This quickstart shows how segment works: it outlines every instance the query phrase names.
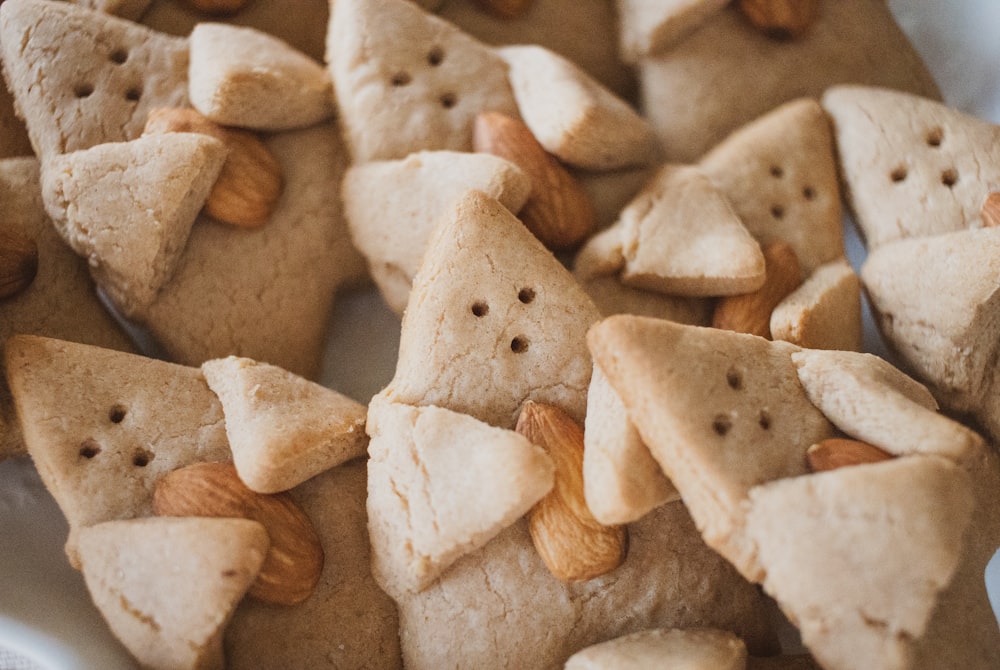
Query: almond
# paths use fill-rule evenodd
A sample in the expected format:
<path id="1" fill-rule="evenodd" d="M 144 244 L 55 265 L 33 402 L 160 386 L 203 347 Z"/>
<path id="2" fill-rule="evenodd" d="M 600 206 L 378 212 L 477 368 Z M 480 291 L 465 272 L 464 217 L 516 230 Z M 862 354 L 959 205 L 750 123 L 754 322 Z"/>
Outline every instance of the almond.
<path id="1" fill-rule="evenodd" d="M 303 601 L 309 597 L 318 581 L 324 564 L 324 553 L 318 536 L 308 517 L 287 493 L 261 494 L 251 490 L 240 480 L 233 463 L 199 463 L 174 470 L 156 481 L 153 500 L 154 513 L 161 516 L 234 517 L 251 519 L 262 524 L 268 532 L 271 544 L 260 573 L 248 592 L 262 601 L 274 604 L 293 605 Z"/>
<path id="2" fill-rule="evenodd" d="M 717 328 L 762 336 L 770 339 L 770 318 L 773 311 L 781 301 L 801 285 L 803 279 L 801 267 L 793 248 L 788 243 L 779 240 L 764 246 L 762 250 L 765 260 L 766 279 L 763 285 L 755 292 L 726 297 L 719 300 L 714 311 L 712 325 Z"/>
<path id="3" fill-rule="evenodd" d="M 232 14 L 242 9 L 248 0 L 187 0 L 188 4 L 194 8 L 205 13 L 217 16 Z"/>
<path id="4" fill-rule="evenodd" d="M 36 243 L 28 237 L 8 232 L 0 232 L 0 299 L 9 298 L 23 291 L 33 282 L 38 270 L 38 251 Z"/>
<path id="5" fill-rule="evenodd" d="M 211 136 L 223 142 L 229 150 L 227 159 L 205 204 L 205 213 L 220 221 L 242 227 L 257 227 L 268 221 L 283 190 L 283 180 L 281 166 L 257 135 L 249 131 L 221 126 L 192 109 L 162 108 L 150 111 L 143 134 L 175 132 L 194 132 Z"/>
<path id="6" fill-rule="evenodd" d="M 526 125 L 521 121 L 499 112 L 485 112 L 478 115 L 474 125 L 473 144 L 475 152 L 490 153 L 516 164 L 532 181 L 532 193 L 518 215 L 528 229 L 549 248 L 554 250 L 570 248 L 578 244 L 594 229 L 596 222 L 592 203 L 580 184 L 556 159 L 543 148 Z"/>
<path id="7" fill-rule="evenodd" d="M 807 33 L 815 21 L 818 13 L 818 4 L 816 0 L 738 0 L 738 7 L 751 23 L 770 37 L 779 40 L 790 40 L 800 38 Z"/>
<path id="8" fill-rule="evenodd" d="M 525 15 L 534 3 L 534 0 L 476 0 L 476 4 L 485 11 L 500 18 L 509 20 L 519 18 Z"/>
<path id="9" fill-rule="evenodd" d="M 892 455 L 879 448 L 867 443 L 851 439 L 837 438 L 829 438 L 811 446 L 806 453 L 807 464 L 810 472 L 819 472 L 832 470 L 843 467 L 878 462 L 891 459 Z"/>
<path id="10" fill-rule="evenodd" d="M 515 430 L 547 451 L 555 466 L 554 488 L 532 508 L 528 516 L 530 534 L 536 549 L 552 574 L 564 582 L 589 580 L 614 570 L 626 559 L 628 542 L 626 526 L 604 526 L 593 517 L 584 499 L 583 469 L 583 429 L 564 411 L 554 406 L 528 401 L 522 409 Z"/>
<path id="11" fill-rule="evenodd" d="M 1000 226 L 1000 192 L 991 192 L 986 197 L 983 202 L 981 209 L 981 214 L 983 221 L 984 227 L 995 227 Z"/>

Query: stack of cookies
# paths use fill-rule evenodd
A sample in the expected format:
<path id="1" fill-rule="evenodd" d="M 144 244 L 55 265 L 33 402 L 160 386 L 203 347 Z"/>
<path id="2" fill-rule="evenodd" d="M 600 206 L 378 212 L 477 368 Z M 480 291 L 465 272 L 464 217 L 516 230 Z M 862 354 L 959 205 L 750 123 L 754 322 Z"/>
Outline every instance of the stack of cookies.
<path id="1" fill-rule="evenodd" d="M 0 457 L 28 455 L 70 524 L 65 550 L 113 634 L 143 668 L 524 668 L 991 668 L 1000 654 L 1000 634 L 982 582 L 985 565 L 1000 544 L 1000 407 L 993 400 L 1000 210 L 1000 129 L 945 106 L 930 75 L 883 3 L 864 0 L 500 1 L 296 0 L 294 6 L 214 0 L 115 2 L 6 1 L 0 9 L 2 67 L 0 198 L 0 336 L 6 383 L 0 385 Z M 376 394 L 353 398 L 316 382 L 337 293 L 367 282 L 400 320 L 394 372 Z M 862 348 L 862 291 L 905 372 Z M 844 255 L 843 202 L 871 248 L 859 276 Z"/>

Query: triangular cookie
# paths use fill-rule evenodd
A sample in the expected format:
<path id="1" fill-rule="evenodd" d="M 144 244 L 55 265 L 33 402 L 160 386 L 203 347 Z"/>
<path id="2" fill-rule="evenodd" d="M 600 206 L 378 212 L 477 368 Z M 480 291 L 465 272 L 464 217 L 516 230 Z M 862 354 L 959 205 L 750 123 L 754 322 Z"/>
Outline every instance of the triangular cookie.
<path id="1" fill-rule="evenodd" d="M 658 142 L 650 126 L 634 109 L 569 60 L 543 47 L 531 45 L 502 47 L 497 51 L 510 68 L 509 79 L 518 107 L 525 123 L 545 150 L 566 163 L 580 168 L 594 170 L 611 170 L 654 163 L 660 156 Z"/>
<path id="2" fill-rule="evenodd" d="M 153 482 L 163 474 L 196 461 L 225 461 L 231 458 L 226 438 L 222 408 L 198 370 L 135 355 L 35 336 L 15 336 L 6 345 L 6 371 L 23 430 L 25 444 L 43 480 L 70 524 L 67 552 L 74 563 L 76 536 L 80 528 L 104 521 L 151 514 Z"/>
<path id="3" fill-rule="evenodd" d="M 959 461 L 969 458 L 985 446 L 982 439 L 974 432 L 937 412 L 937 403 L 926 388 L 877 356 L 844 351 L 801 350 L 792 354 L 792 361 L 796 366 L 799 379 L 810 399 L 830 421 L 846 434 L 897 455 L 916 454 L 933 454 Z"/>
<path id="4" fill-rule="evenodd" d="M 3 222 L 3 232 L 0 236 L 13 235 L 34 245 L 38 260 L 35 276 L 24 290 L 0 301 L 0 352 L 8 338 L 16 333 L 33 334 L 78 341 L 124 351 L 134 351 L 132 343 L 103 306 L 97 296 L 86 265 L 62 240 L 45 212 L 41 197 L 38 160 L 34 158 L 18 158 L 0 161 L 0 218 Z M 0 374 L 0 458 L 25 451 L 18 422 L 5 378 Z"/>
<path id="5" fill-rule="evenodd" d="M 574 654 L 566 661 L 565 670 L 652 670 L 656 668 L 668 668 L 682 670 L 747 670 L 747 651 L 744 642 L 731 632 L 706 628 L 679 629 L 655 629 L 642 631 L 590 646 Z"/>
<path id="6" fill-rule="evenodd" d="M 604 372 L 650 451 L 681 494 L 707 543 L 733 563 L 743 574 L 754 578 L 758 574 L 753 548 L 743 535 L 743 505 L 749 488 L 772 480 L 806 473 L 805 452 L 809 446 L 833 434 L 833 427 L 809 400 L 799 382 L 790 355 L 798 349 L 792 345 L 719 329 L 686 326 L 643 317 L 613 316 L 593 327 L 587 337 L 596 364 Z"/>
<path id="7" fill-rule="evenodd" d="M 71 247 L 87 260 L 97 281 L 126 315 L 132 315 L 152 304 L 162 286 L 171 278 L 186 244 L 192 226 L 226 158 L 227 150 L 223 143 L 206 135 L 191 133 L 172 133 L 165 135 L 150 135 L 126 142 L 107 143 L 52 158 L 43 169 L 43 195 L 48 211 Z"/>
<path id="8" fill-rule="evenodd" d="M 6 79 L 26 122 L 35 153 L 44 159 L 56 154 L 85 149 L 100 143 L 132 140 L 140 135 L 149 110 L 156 107 L 182 107 L 187 105 L 187 40 L 159 34 L 137 24 L 69 3 L 40 0 L 7 0 L 0 8 L 0 46 Z"/>
<path id="9" fill-rule="evenodd" d="M 585 344 L 586 329 L 600 318 L 596 308 L 565 268 L 515 217 L 498 202 L 479 191 L 471 191 L 435 229 L 416 279 L 403 321 L 396 375 L 385 392 L 392 401 L 414 405 L 436 405 L 469 414 L 491 425 L 513 428 L 522 403 L 529 399 L 559 407 L 582 422 L 592 365 Z"/>
<path id="10" fill-rule="evenodd" d="M 499 111 L 517 117 L 517 109 L 507 77 L 507 66 L 495 53 L 451 24 L 426 12 L 408 0 L 339 0 L 333 5 L 328 36 L 327 56 L 346 136 L 355 162 L 401 158 L 412 152 L 427 149 L 471 150 L 473 120 L 480 111 Z"/>
<path id="11" fill-rule="evenodd" d="M 332 87 L 328 73 L 323 66 L 278 38 L 252 28 L 237 27 L 219 23 L 199 23 L 190 34 L 189 95 L 193 106 L 206 117 L 222 125 L 273 131 L 309 126 L 330 119 L 334 112 Z"/>
<path id="12" fill-rule="evenodd" d="M 895 239 L 982 227 L 980 208 L 986 196 L 1000 184 L 1000 126 L 947 107 L 941 103 L 914 95 L 874 88 L 844 86 L 831 89 L 823 96 L 823 106 L 833 121 L 847 199 L 869 245 L 873 248 Z"/>
<path id="13" fill-rule="evenodd" d="M 625 207 L 614 227 L 619 229 L 613 245 L 605 242 L 612 233 L 606 231 L 580 251 L 578 265 L 592 264 L 591 256 L 603 255 L 608 266 L 620 264 L 622 282 L 634 287 L 675 295 L 698 296 L 715 296 L 745 293 L 759 289 L 765 278 L 764 258 L 759 245 L 743 225 L 727 199 L 697 167 L 668 165 Z"/>
<path id="14" fill-rule="evenodd" d="M 834 144 L 829 121 L 817 100 L 801 99 L 785 104 L 740 128 L 702 158 L 700 166 L 721 191 L 726 195 L 742 221 L 762 245 L 780 238 L 792 245 L 806 276 L 821 264 L 844 256 L 841 201 Z"/>
<path id="15" fill-rule="evenodd" d="M 798 288 L 784 298 L 771 313 L 770 330 L 772 338 L 787 341 L 802 347 L 835 350 L 858 351 L 862 349 L 862 324 L 860 280 L 846 260 L 839 259 L 816 267 Z"/>
<path id="16" fill-rule="evenodd" d="M 1000 275 L 1000 228 L 987 228 L 896 241 L 873 249 L 861 269 L 861 276 L 883 334 L 919 378 L 929 383 L 942 405 L 954 411 L 974 413 L 991 436 L 1000 435 L 1000 406 L 993 391 L 996 353 L 1000 337 L 997 316 L 1000 312 L 1000 295 L 997 280 Z"/>
<path id="17" fill-rule="evenodd" d="M 943 459 L 932 457 L 906 457 L 871 465 L 852 467 L 775 482 L 751 490 L 746 532 L 758 548 L 758 558 L 765 573 L 764 587 L 798 625 L 803 641 L 825 669 L 865 668 L 895 670 L 910 667 L 913 642 L 922 636 L 940 591 L 947 586 L 959 562 L 963 537 L 973 506 L 969 478 L 962 469 Z"/>
<path id="18" fill-rule="evenodd" d="M 225 414 L 226 430 L 239 478 L 251 489 L 261 493 L 273 493 L 290 489 L 317 474 L 353 458 L 364 455 L 367 442 L 364 427 L 366 407 L 348 397 L 275 366 L 243 358 L 230 357 L 208 361 L 201 366 L 208 385 L 218 396 Z"/>
<path id="19" fill-rule="evenodd" d="M 553 487 L 554 466 L 544 450 L 514 431 L 491 427 L 469 416 L 438 407 L 415 407 L 394 403 L 376 395 L 369 409 L 368 515 L 373 555 L 373 571 L 385 590 L 396 597 L 406 591 L 422 591 L 458 558 L 479 548 L 521 516 Z"/>
<path id="20" fill-rule="evenodd" d="M 620 54 L 623 60 L 629 63 L 635 63 L 642 57 L 663 51 L 693 31 L 727 4 L 727 0 L 616 0 L 620 23 Z"/>
<path id="21" fill-rule="evenodd" d="M 391 161 L 374 161 L 351 166 L 345 174 L 341 189 L 347 219 L 353 241 L 366 257 L 372 274 L 383 296 L 394 311 L 401 314 L 409 297 L 413 277 L 418 270 L 434 226 L 441 218 L 449 214 L 456 201 L 469 190 L 479 190 L 494 198 L 516 215 L 531 193 L 531 181 L 515 164 L 491 154 L 448 151 L 426 151 L 412 154 L 403 159 Z"/>
<path id="22" fill-rule="evenodd" d="M 106 522 L 80 530 L 80 565 L 91 596 L 115 635 L 143 667 L 180 669 L 215 668 L 224 666 L 222 640 L 224 629 L 238 603 L 256 578 L 270 543 L 264 526 L 250 519 L 189 517 L 185 518 L 152 517 Z"/>

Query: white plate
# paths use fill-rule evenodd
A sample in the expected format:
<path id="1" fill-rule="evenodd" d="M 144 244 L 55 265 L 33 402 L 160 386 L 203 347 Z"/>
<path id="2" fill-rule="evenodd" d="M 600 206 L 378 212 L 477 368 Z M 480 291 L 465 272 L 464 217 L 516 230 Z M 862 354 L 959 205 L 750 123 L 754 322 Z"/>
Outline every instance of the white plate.
<path id="1" fill-rule="evenodd" d="M 97 610 L 92 605 L 80 574 L 69 567 L 62 550 L 68 528 L 57 506 L 42 485 L 27 459 L 12 459 L 0 464 L 0 670 L 32 668 L 28 660 L 47 670 L 134 668 L 134 662 L 109 632 Z M 995 35 L 1000 22 L 1000 3 L 990 0 L 941 3 L 931 0 L 891 0 L 890 6 L 930 67 L 950 105 L 1000 124 L 1000 42 Z M 364 401 L 391 378 L 398 341 L 398 319 L 385 309 L 372 290 L 338 298 L 322 379 L 325 384 Z M 1000 561 L 996 558 L 988 571 L 995 610 L 1000 604 Z M 848 228 L 849 255 L 856 264 L 864 255 L 853 229 Z M 885 351 L 868 321 L 865 348 L 878 354 Z"/>

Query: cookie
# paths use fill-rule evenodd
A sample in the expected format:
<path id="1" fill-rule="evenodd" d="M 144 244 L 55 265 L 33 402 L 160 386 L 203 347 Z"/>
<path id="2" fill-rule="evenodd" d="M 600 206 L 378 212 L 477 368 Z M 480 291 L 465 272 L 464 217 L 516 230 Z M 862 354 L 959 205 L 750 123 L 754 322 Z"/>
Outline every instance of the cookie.
<path id="1" fill-rule="evenodd" d="M 1000 127 L 923 97 L 871 87 L 847 86 L 833 88 L 823 96 L 823 105 L 834 125 L 846 197 L 856 220 L 869 246 L 873 249 L 893 240 L 982 227 L 981 207 L 985 198 L 1000 185 Z"/>
<path id="2" fill-rule="evenodd" d="M 219 398 L 225 417 L 226 431 L 239 477 L 249 488 L 260 493 L 274 493 L 290 489 L 318 474 L 347 461 L 365 454 L 367 443 L 364 427 L 366 407 L 339 393 L 272 365 L 238 357 L 228 357 L 204 362 L 201 368 L 208 385 Z"/>
<path id="3" fill-rule="evenodd" d="M 860 280 L 845 258 L 818 265 L 797 289 L 783 299 L 771 313 L 770 330 L 773 339 L 784 340 L 805 348 L 851 351 L 862 351 L 861 291 Z"/>
<path id="4" fill-rule="evenodd" d="M 620 29 L 619 53 L 624 61 L 633 64 L 645 56 L 654 55 L 668 49 L 674 44 L 693 32 L 728 3 L 723 0 L 616 0 Z"/>
<path id="5" fill-rule="evenodd" d="M 717 329 L 688 326 L 642 317 L 620 315 L 609 317 L 591 329 L 587 340 L 595 361 L 621 398 L 629 417 L 657 462 L 679 491 L 708 544 L 725 556 L 742 574 L 755 578 L 760 575 L 753 545 L 744 535 L 744 501 L 752 486 L 805 473 L 805 449 L 834 433 L 832 424 L 810 402 L 800 384 L 790 356 L 797 348 L 789 344 Z"/>
<path id="6" fill-rule="evenodd" d="M 151 515 L 153 482 L 163 474 L 193 462 L 231 460 L 221 405 L 198 370 L 131 354 L 41 337 L 20 335 L 9 339 L 6 345 L 6 371 L 27 448 L 45 484 L 65 515 L 70 527 L 67 548 L 71 563 L 78 564 L 76 543 L 80 529 L 109 520 Z"/>
<path id="7" fill-rule="evenodd" d="M 0 160 L 0 215 L 4 220 L 2 237 L 13 236 L 37 250 L 37 264 L 33 278 L 24 290 L 0 300 L 0 350 L 9 337 L 17 333 L 32 334 L 76 341 L 123 351 L 134 351 L 134 346 L 126 334 L 102 305 L 87 270 L 87 264 L 74 253 L 59 236 L 45 212 L 41 196 L 39 164 L 36 159 L 27 157 Z M 0 458 L 25 452 L 19 424 L 6 380 L 0 374 Z"/>
<path id="8" fill-rule="evenodd" d="M 150 518 L 104 522 L 81 530 L 79 541 L 81 569 L 91 596 L 114 633 L 141 665 L 153 668 L 203 668 L 223 667 L 222 633 L 234 609 L 259 572 L 270 543 L 266 529 L 254 520 L 231 518 Z"/>
<path id="9" fill-rule="evenodd" d="M 422 591 L 458 559 L 482 546 L 525 513 L 553 487 L 554 466 L 544 450 L 516 432 L 489 426 L 471 417 L 439 407 L 416 407 L 390 402 L 381 395 L 375 397 L 369 407 L 368 515 L 373 557 L 372 570 L 383 589 L 397 600 L 408 591 Z"/>
<path id="10" fill-rule="evenodd" d="M 205 135 L 190 133 L 174 133 L 167 135 L 149 135 L 127 142 L 103 143 L 90 148 L 53 157 L 43 172 L 43 197 L 47 209 L 62 235 L 79 255 L 87 259 L 96 280 L 125 315 L 135 315 L 154 302 L 159 291 L 171 278 L 183 252 L 192 226 L 226 159 L 227 149 L 223 143 Z"/>
<path id="11" fill-rule="evenodd" d="M 653 129 L 633 108 L 570 61 L 542 47 L 530 45 L 501 47 L 498 52 L 509 67 L 509 80 L 521 115 L 535 137 L 545 149 L 565 163 L 580 168 L 594 170 L 612 170 L 652 164 L 660 157 L 660 151 Z"/>
<path id="12" fill-rule="evenodd" d="M 742 640 L 731 633 L 718 629 L 654 629 L 631 634 L 589 647 L 571 656 L 565 666 L 565 670 L 653 670 L 666 667 L 688 670 L 745 670 L 747 658 L 746 647 Z"/>
<path id="13" fill-rule="evenodd" d="M 385 393 L 394 402 L 413 405 L 436 405 L 472 416 L 493 426 L 513 428 L 522 403 L 529 399 L 558 406 L 580 422 L 584 416 L 591 364 L 584 340 L 586 329 L 600 317 L 595 307 L 566 269 L 504 206 L 481 192 L 471 191 L 458 202 L 449 216 L 437 224 L 416 279 L 403 320 L 397 370 Z"/>
<path id="14" fill-rule="evenodd" d="M 5 77 L 22 116 L 28 120 L 28 131 L 35 154 L 44 159 L 56 154 L 90 148 L 97 143 L 125 141 L 139 137 L 150 109 L 157 107 L 183 107 L 187 102 L 188 41 L 163 35 L 128 21 L 67 3 L 42 0 L 13 0 L 4 3 L 0 15 L 0 39 Z"/>
<path id="15" fill-rule="evenodd" d="M 339 0 L 333 7 L 328 36 L 328 61 L 347 142 L 355 162 L 402 158 L 414 151 L 447 149 L 468 152 L 472 147 L 472 123 L 480 111 L 498 111 L 517 117 L 517 108 L 507 77 L 507 65 L 492 50 L 447 22 L 426 12 L 408 0 Z"/>
<path id="16" fill-rule="evenodd" d="M 790 100 L 803 96 L 818 98 L 831 85 L 850 82 L 894 88 L 939 99 L 939 91 L 924 63 L 895 21 L 888 5 L 867 0 L 819 3 L 817 19 L 804 37 L 793 41 L 773 39 L 749 23 L 734 3 L 706 18 L 697 29 L 659 55 L 643 58 L 638 67 L 643 114 L 656 129 L 669 161 L 692 162 L 739 127 Z"/>
<path id="17" fill-rule="evenodd" d="M 507 160 L 489 154 L 446 151 L 416 152 L 396 161 L 376 161 L 353 165 L 346 171 L 341 187 L 347 221 L 353 241 L 366 258 L 372 276 L 389 306 L 399 315 L 405 308 L 412 284 L 435 224 L 449 213 L 455 202 L 468 190 L 479 190 L 494 198 L 516 215 L 531 193 L 531 182 L 521 170 Z"/>
<path id="18" fill-rule="evenodd" d="M 330 119 L 334 113 L 332 86 L 328 74 L 322 65 L 277 38 L 252 28 L 236 27 L 218 23 L 200 23 L 190 33 L 189 93 L 191 104 L 201 113 L 219 124 L 259 130 L 276 131 L 309 126 Z"/>

